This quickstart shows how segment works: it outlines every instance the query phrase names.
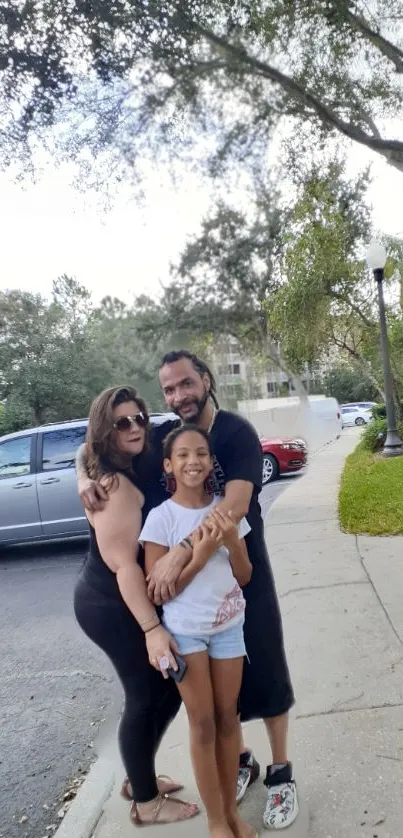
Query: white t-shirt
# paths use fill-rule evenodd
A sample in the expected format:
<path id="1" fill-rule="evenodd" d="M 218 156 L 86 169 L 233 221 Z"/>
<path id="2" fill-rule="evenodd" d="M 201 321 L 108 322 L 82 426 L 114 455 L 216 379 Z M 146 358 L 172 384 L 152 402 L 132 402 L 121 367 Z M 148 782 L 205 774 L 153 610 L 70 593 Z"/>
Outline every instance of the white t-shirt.
<path id="1" fill-rule="evenodd" d="M 240 587 L 235 579 L 229 559 L 229 551 L 221 546 L 184 590 L 171 601 L 165 604 L 163 610 L 163 623 L 171 633 L 195 636 L 216 634 L 243 620 L 245 601 Z M 183 506 L 170 499 L 150 511 L 140 535 L 139 541 L 156 543 L 170 548 L 176 545 L 202 523 L 209 513 L 222 499 L 216 496 L 208 506 L 200 509 L 191 509 Z M 238 524 L 238 531 L 241 538 L 250 533 L 250 527 L 245 518 Z"/>

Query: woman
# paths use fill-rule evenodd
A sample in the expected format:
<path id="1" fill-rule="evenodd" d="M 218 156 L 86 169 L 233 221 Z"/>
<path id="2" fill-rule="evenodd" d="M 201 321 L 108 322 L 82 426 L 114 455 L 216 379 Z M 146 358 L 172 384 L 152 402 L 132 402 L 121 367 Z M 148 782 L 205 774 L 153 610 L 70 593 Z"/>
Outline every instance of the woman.
<path id="1" fill-rule="evenodd" d="M 144 574 L 138 560 L 138 539 L 144 515 L 145 497 L 141 488 L 146 484 L 149 420 L 145 404 L 132 387 L 115 387 L 102 392 L 91 406 L 87 436 L 86 464 L 90 477 L 99 482 L 108 493 L 109 501 L 101 511 L 87 512 L 90 528 L 90 547 L 88 557 L 76 585 L 74 603 L 76 617 L 82 629 L 109 657 L 117 672 L 125 694 L 125 705 L 119 728 L 119 744 L 128 779 L 124 784 L 123 795 L 135 801 L 131 809 L 131 821 L 141 825 L 179 822 L 194 817 L 198 812 L 197 806 L 167 796 L 182 787 L 166 778 L 156 781 L 154 761 L 157 749 L 168 726 L 178 712 L 180 701 L 174 682 L 163 672 L 164 677 L 149 665 L 149 658 L 156 660 L 168 658 L 171 666 L 177 668 L 175 657 L 176 644 L 161 624 L 155 607 L 148 598 Z"/>

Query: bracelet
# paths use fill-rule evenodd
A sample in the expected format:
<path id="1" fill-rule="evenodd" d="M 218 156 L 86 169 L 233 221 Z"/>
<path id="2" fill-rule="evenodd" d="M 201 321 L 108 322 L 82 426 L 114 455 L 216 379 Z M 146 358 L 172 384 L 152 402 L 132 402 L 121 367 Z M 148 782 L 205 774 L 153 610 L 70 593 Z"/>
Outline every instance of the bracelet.
<path id="1" fill-rule="evenodd" d="M 144 629 L 144 634 L 150 633 L 154 630 L 161 625 L 160 621 L 158 618 L 158 623 L 150 628 L 145 630 Z"/>
<path id="2" fill-rule="evenodd" d="M 189 538 L 187 536 L 180 541 L 180 546 L 184 547 L 185 549 L 189 548 L 192 550 L 193 550 L 193 546 Z"/>
<path id="3" fill-rule="evenodd" d="M 157 619 L 159 620 L 158 616 L 155 612 L 154 617 L 144 621 L 142 621 L 138 624 L 142 627 L 154 624 Z"/>

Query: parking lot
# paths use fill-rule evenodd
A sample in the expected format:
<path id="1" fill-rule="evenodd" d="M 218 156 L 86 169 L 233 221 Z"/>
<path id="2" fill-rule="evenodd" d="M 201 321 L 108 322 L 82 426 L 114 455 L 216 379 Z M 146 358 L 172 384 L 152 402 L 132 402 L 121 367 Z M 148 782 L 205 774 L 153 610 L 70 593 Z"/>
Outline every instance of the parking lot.
<path id="1" fill-rule="evenodd" d="M 106 723 L 115 724 L 120 705 L 120 692 L 107 660 L 85 637 L 76 624 L 72 610 L 72 598 L 75 581 L 85 556 L 86 544 L 82 542 L 10 549 L 0 554 L 0 630 L 2 641 L 2 653 L 0 661 L 0 702 L 2 742 L 0 762 L 0 785 L 1 791 L 0 838 L 42 838 L 53 833 L 60 821 L 57 813 L 61 808 L 63 795 L 75 777 L 88 768 L 94 753 L 93 743 Z M 264 517 L 274 500 L 296 477 L 282 479 L 266 487 L 260 495 Z"/>

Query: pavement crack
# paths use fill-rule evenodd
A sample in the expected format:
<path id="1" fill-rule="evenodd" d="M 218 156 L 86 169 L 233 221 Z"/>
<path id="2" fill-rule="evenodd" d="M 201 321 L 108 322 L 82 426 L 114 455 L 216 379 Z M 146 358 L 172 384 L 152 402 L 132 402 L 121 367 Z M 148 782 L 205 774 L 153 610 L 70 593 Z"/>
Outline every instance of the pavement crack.
<path id="1" fill-rule="evenodd" d="M 331 708 L 328 710 L 310 713 L 296 715 L 296 720 L 301 720 L 321 717 L 332 716 L 340 714 L 363 712 L 398 708 L 403 706 L 403 702 L 398 702 L 396 703 L 386 703 L 378 705 L 372 705 L 363 707 L 345 708 Z M 347 698 L 346 702 L 350 700 Z"/>
<path id="2" fill-rule="evenodd" d="M 333 588 L 349 586 L 360 585 L 366 585 L 369 583 L 365 580 L 351 580 L 349 581 L 344 581 L 326 584 L 324 585 L 313 585 L 304 587 L 294 588 L 288 590 L 282 594 L 279 594 L 279 599 L 283 599 L 291 594 L 310 591 L 325 590 Z"/>
<path id="3" fill-rule="evenodd" d="M 384 613 L 389 624 L 392 630 L 400 645 L 403 645 L 403 641 L 395 627 L 387 609 L 384 604 L 372 579 L 366 567 L 364 558 L 360 551 L 358 537 L 359 536 L 355 535 L 355 543 L 358 556 L 362 567 L 364 572 L 381 608 Z"/>

